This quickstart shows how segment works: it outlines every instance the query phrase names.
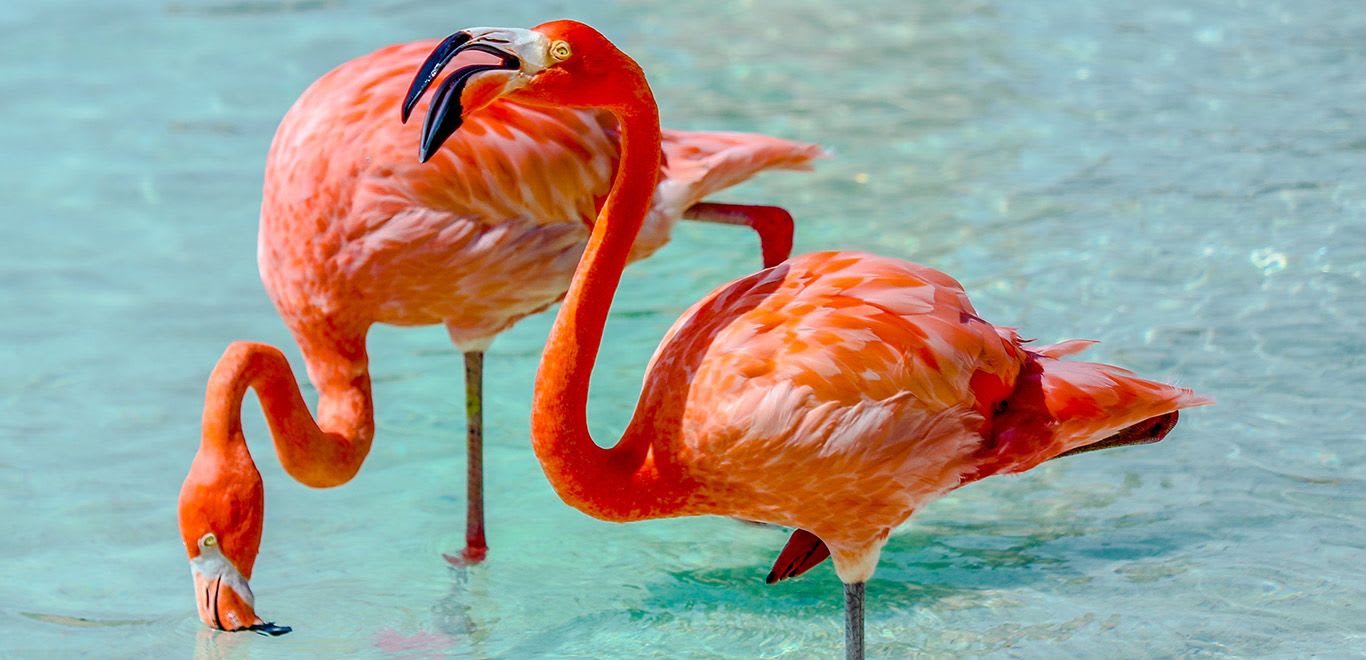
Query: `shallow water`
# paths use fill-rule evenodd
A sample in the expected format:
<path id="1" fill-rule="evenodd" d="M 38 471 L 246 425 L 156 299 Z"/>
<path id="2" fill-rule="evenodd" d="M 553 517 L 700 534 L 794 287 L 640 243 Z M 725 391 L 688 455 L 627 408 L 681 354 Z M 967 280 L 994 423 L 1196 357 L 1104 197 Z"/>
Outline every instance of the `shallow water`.
<path id="1" fill-rule="evenodd" d="M 522 3 L 302 0 L 170 0 L 151 4 L 16 0 L 0 4 L 0 199 L 0 309 L 8 310 L 0 330 L 0 656 L 245 657 L 836 656 L 842 643 L 840 587 L 828 565 L 775 588 L 761 582 L 785 536 L 723 519 L 687 519 L 619 526 L 594 521 L 558 503 L 527 446 L 527 413 L 533 370 L 551 317 L 533 317 L 499 339 L 488 356 L 490 562 L 462 573 L 439 558 L 463 542 L 462 363 L 440 329 L 376 328 L 370 340 L 379 433 L 362 474 L 340 490 L 312 491 L 289 480 L 274 459 L 254 400 L 243 415 L 268 488 L 267 532 L 253 583 L 262 613 L 296 630 L 282 639 L 208 632 L 197 620 L 173 503 L 197 441 L 204 378 L 223 347 L 236 338 L 269 341 L 300 357 L 256 279 L 255 230 L 264 155 L 277 120 L 305 85 L 337 63 L 391 42 L 437 36 L 467 25 L 529 25 L 566 14 L 595 23 L 647 68 L 670 126 L 759 131 L 824 143 L 837 154 L 811 174 L 771 175 L 730 193 L 726 201 L 781 202 L 799 217 L 798 250 L 862 248 L 923 261 L 960 277 L 985 317 L 1046 341 L 1077 336 L 1102 339 L 1093 356 L 1201 390 L 1220 404 L 1191 412 L 1164 444 L 1057 461 L 1022 477 L 975 484 L 925 509 L 890 542 L 868 596 L 871 655 L 1156 656 L 1339 656 L 1360 653 L 1366 636 L 1366 335 L 1366 22 L 1358 2 L 1004 2 L 735 2 L 723 8 L 676 2 Z M 600 437 L 622 430 L 654 343 L 690 300 L 758 265 L 757 245 L 726 227 L 682 226 L 672 245 L 625 277 L 589 408 Z"/>

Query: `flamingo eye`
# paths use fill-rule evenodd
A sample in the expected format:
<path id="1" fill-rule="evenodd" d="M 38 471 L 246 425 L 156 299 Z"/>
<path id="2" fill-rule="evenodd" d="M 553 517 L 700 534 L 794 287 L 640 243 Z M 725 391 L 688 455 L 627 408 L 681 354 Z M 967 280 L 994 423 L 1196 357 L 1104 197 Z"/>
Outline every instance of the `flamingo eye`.
<path id="1" fill-rule="evenodd" d="M 560 40 L 552 43 L 549 49 L 550 54 L 556 61 L 563 61 L 569 58 L 572 54 L 571 48 L 566 41 Z"/>
<path id="2" fill-rule="evenodd" d="M 213 533 L 209 533 L 200 538 L 200 543 L 205 547 L 213 547 L 217 545 L 217 541 L 216 537 Z"/>

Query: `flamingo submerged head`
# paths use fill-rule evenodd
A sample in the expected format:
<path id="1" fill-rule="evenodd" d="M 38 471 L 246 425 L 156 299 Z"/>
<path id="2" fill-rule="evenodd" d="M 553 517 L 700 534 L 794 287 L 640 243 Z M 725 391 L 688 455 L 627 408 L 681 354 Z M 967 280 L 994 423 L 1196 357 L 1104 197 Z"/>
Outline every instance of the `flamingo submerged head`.
<path id="1" fill-rule="evenodd" d="M 571 20 L 557 20 L 528 29 L 514 28 L 469 28 L 450 35 L 428 56 L 416 75 L 402 106 L 402 117 L 405 122 L 426 91 L 449 63 L 458 59 L 464 62 L 436 88 L 422 131 L 419 159 L 425 163 L 462 124 L 465 117 L 504 96 L 529 105 L 613 109 L 630 103 L 632 90 L 649 89 L 643 85 L 584 85 L 583 80 L 619 80 L 624 72 L 633 72 L 645 79 L 638 66 L 593 27 Z M 496 63 L 483 58 L 472 62 L 471 52 L 494 56 Z"/>
<path id="2" fill-rule="evenodd" d="M 277 636 L 290 632 L 291 628 L 264 621 L 254 611 L 254 597 L 248 582 L 258 552 L 262 529 L 264 500 L 260 477 L 254 467 L 244 472 L 222 470 L 223 459 L 232 460 L 232 453 L 216 456 L 202 448 L 181 490 L 178 510 L 180 529 L 189 559 L 200 619 L 209 627 L 227 631 L 252 631 L 264 635 Z"/>

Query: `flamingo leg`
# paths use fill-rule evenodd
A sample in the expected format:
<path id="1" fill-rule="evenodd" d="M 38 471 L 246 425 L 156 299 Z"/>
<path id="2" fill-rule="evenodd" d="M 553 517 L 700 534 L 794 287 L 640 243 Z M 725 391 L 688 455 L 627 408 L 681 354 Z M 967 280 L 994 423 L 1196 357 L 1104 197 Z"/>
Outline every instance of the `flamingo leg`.
<path id="1" fill-rule="evenodd" d="M 464 353 L 465 361 L 467 440 L 467 491 L 466 546 L 459 556 L 444 555 L 449 563 L 459 566 L 467 566 L 481 562 L 487 555 L 488 549 L 485 536 L 483 490 L 482 448 L 483 444 L 482 400 L 483 362 L 484 354 L 481 350 Z"/>
<path id="2" fill-rule="evenodd" d="M 768 268 L 783 262 L 790 256 L 793 242 L 794 223 L 791 214 L 781 207 L 701 202 L 690 207 L 684 213 L 683 218 L 689 220 L 725 224 L 749 226 L 759 234 L 764 267 Z"/>
<path id="3" fill-rule="evenodd" d="M 846 660 L 863 660 L 865 656 L 864 649 L 864 615 L 865 583 L 844 584 L 845 602 L 846 653 Z"/>

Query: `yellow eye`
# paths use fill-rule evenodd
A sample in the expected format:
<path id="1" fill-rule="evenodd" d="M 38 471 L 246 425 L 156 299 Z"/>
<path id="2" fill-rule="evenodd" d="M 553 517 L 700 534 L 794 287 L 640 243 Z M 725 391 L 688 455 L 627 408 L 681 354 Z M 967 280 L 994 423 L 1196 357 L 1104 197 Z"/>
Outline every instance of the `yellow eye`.
<path id="1" fill-rule="evenodd" d="M 200 542 L 203 546 L 208 547 L 213 547 L 217 545 L 217 541 L 216 537 L 213 533 L 209 533 L 202 537 Z"/>
<path id="2" fill-rule="evenodd" d="M 552 57 L 558 61 L 563 61 L 569 58 L 572 52 L 568 42 L 560 40 L 551 44 L 549 52 Z"/>

